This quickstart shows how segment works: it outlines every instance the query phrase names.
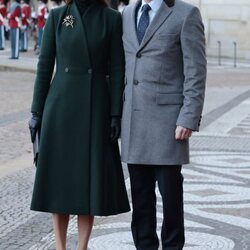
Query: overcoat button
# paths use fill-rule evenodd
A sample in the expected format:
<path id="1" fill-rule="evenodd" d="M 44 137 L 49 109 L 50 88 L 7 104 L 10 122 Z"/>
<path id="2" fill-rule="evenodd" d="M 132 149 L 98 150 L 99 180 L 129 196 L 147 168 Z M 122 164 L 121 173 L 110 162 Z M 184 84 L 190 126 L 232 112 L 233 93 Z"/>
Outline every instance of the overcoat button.
<path id="1" fill-rule="evenodd" d="M 92 69 L 88 69 L 88 74 L 92 74 L 93 70 Z"/>
<path id="2" fill-rule="evenodd" d="M 69 68 L 67 66 L 65 69 L 66 74 L 69 70 Z"/>
<path id="3" fill-rule="evenodd" d="M 137 85 L 139 84 L 139 81 L 138 80 L 134 80 L 134 84 Z"/>
<path id="4" fill-rule="evenodd" d="M 141 53 L 139 51 L 136 55 L 137 58 L 141 58 Z"/>

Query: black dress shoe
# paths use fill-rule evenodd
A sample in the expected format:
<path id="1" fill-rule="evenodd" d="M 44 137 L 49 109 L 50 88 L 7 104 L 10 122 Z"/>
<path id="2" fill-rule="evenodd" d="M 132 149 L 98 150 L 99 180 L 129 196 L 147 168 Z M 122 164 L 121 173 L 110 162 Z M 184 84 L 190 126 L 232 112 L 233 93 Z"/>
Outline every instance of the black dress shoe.
<path id="1" fill-rule="evenodd" d="M 21 49 L 20 52 L 27 52 L 27 49 Z"/>
<path id="2" fill-rule="evenodd" d="M 0 48 L 0 50 L 4 50 L 4 48 Z"/>
<path id="3" fill-rule="evenodd" d="M 11 57 L 8 59 L 20 59 L 17 57 Z"/>

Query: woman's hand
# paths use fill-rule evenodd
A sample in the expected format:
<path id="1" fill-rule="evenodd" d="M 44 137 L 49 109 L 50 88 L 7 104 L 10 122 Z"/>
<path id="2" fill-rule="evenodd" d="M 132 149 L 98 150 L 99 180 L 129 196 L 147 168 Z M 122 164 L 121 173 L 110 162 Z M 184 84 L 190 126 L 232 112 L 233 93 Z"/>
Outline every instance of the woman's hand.
<path id="1" fill-rule="evenodd" d="M 35 113 L 32 113 L 32 116 L 30 120 L 29 121 L 29 127 L 31 138 L 32 144 L 35 140 L 35 137 L 38 130 L 40 129 L 41 125 L 41 116 Z"/>
<path id="2" fill-rule="evenodd" d="M 111 132 L 110 139 L 111 137 L 111 142 L 113 142 L 113 143 L 117 141 L 120 135 L 121 131 L 121 118 L 119 117 L 112 117 L 111 122 Z"/>

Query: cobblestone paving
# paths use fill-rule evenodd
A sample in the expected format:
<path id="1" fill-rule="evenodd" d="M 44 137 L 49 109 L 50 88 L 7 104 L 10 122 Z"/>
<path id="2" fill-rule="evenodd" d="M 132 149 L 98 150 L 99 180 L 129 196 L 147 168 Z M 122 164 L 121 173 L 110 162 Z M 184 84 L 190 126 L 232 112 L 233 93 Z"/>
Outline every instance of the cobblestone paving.
<path id="1" fill-rule="evenodd" d="M 31 146 L 29 142 L 29 139 L 27 126 L 27 122 L 29 115 L 30 106 L 34 79 L 34 74 L 23 73 L 3 72 L 0 71 L 0 164 L 4 162 L 9 161 L 18 157 L 22 155 L 31 153 Z"/>
<path id="2" fill-rule="evenodd" d="M 227 89 L 225 100 L 215 107 L 205 107 L 204 124 L 202 131 L 194 135 L 191 141 L 191 164 L 183 167 L 184 183 L 186 242 L 184 250 L 250 250 L 250 129 L 250 98 L 245 94 L 249 89 L 242 79 L 243 86 L 232 93 Z M 0 250 L 54 250 L 54 238 L 52 227 L 51 214 L 36 213 L 29 210 L 35 170 L 31 165 L 31 149 L 27 127 L 27 121 L 33 83 L 34 75 L 25 73 L 0 72 L 1 77 L 0 88 L 0 170 L 10 162 L 23 155 L 30 156 L 30 162 L 26 161 L 26 167 L 18 171 L 14 171 L 10 174 L 1 175 L 0 182 Z M 96 218 L 94 229 L 89 246 L 90 250 L 134 250 L 130 229 L 130 213 L 117 216 Z M 68 235 L 69 236 L 68 249 L 76 249 L 77 239 L 76 216 L 71 216 Z M 157 214 L 159 231 L 163 217 L 162 204 L 158 191 Z M 127 189 L 130 194 L 130 188 L 127 170 L 125 165 L 124 167 Z M 218 85 L 210 91 L 214 91 Z"/>
<path id="3" fill-rule="evenodd" d="M 218 249 L 229 250 L 233 249 L 242 250 L 247 250 L 250 243 L 249 239 L 250 221 L 250 157 L 249 153 L 242 153 L 202 151 L 193 151 L 192 156 L 192 163 L 184 167 L 183 172 L 185 180 L 184 191 L 185 189 L 185 207 L 186 245 L 185 250 L 195 250 Z M 52 227 L 50 215 L 41 213 L 30 212 L 29 208 L 32 186 L 34 175 L 34 168 L 28 168 L 15 174 L 2 178 L 0 185 L 0 200 L 1 204 L 0 235 L 1 240 L 0 249 L 34 249 L 54 249 L 54 236 L 52 232 Z M 97 218 L 93 234 L 89 246 L 91 250 L 100 250 L 104 249 L 121 250 L 130 250 L 134 249 L 129 227 L 130 213 L 122 215 L 105 218 Z M 69 249 L 75 249 L 77 236 L 76 226 L 76 217 L 72 217 L 69 228 Z M 162 204 L 159 198 L 158 203 L 158 211 L 157 215 L 159 228 L 163 217 L 162 210 Z M 126 180 L 128 192 L 130 188 L 128 178 Z M 125 167 L 125 174 L 127 175 Z M 157 196 L 160 197 L 158 192 Z"/>

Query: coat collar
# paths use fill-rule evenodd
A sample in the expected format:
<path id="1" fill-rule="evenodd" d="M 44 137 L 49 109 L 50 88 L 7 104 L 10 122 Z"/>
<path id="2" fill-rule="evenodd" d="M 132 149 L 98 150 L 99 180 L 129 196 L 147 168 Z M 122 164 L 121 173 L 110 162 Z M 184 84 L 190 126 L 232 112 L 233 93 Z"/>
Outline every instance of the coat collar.
<path id="1" fill-rule="evenodd" d="M 156 13 L 160 7 L 163 0 L 154 0 L 152 1 L 151 1 L 147 4 L 151 7 L 151 11 L 155 12 Z M 148 3 L 144 0 L 142 0 L 141 3 L 141 5 L 138 11 L 141 12 L 144 5 Z"/>
<path id="2" fill-rule="evenodd" d="M 146 32 L 142 41 L 139 47 L 139 49 L 142 49 L 148 42 L 152 37 L 157 30 L 162 24 L 169 16 L 172 12 L 172 9 L 168 7 L 164 1 L 163 1 L 159 9 L 151 23 L 146 31 Z"/>
<path id="3" fill-rule="evenodd" d="M 133 10 L 132 11 L 132 18 L 130 18 L 134 21 L 133 24 L 132 33 L 133 39 L 135 43 L 139 50 L 142 50 L 152 37 L 157 30 L 162 24 L 169 16 L 172 12 L 172 7 L 168 7 L 172 5 L 170 5 L 165 1 L 163 1 L 159 9 L 151 23 L 148 28 L 140 45 L 139 45 L 137 37 L 136 26 L 136 24 L 137 14 L 141 4 L 141 0 L 138 0 L 134 6 Z"/>
<path id="4" fill-rule="evenodd" d="M 130 19 L 132 22 L 132 38 L 137 48 L 138 46 L 139 48 L 139 44 L 137 36 L 137 14 L 139 9 L 141 5 L 141 0 L 138 0 L 135 4 L 133 8 L 131 13 L 132 15 L 131 14 L 131 19 Z"/>
<path id="5" fill-rule="evenodd" d="M 68 16 L 66 15 L 71 15 L 75 18 L 74 23 L 74 25 L 72 29 L 72 35 L 76 36 L 76 38 L 79 44 L 79 48 L 82 48 L 83 51 L 82 52 L 83 55 L 86 55 L 85 59 L 88 65 L 91 66 L 91 60 L 89 52 L 87 35 L 85 26 L 84 21 L 85 18 L 94 6 L 95 4 L 92 5 L 88 7 L 88 8 L 83 15 L 82 17 L 75 2 L 73 0 L 72 2 L 69 6 L 64 17 Z"/>

